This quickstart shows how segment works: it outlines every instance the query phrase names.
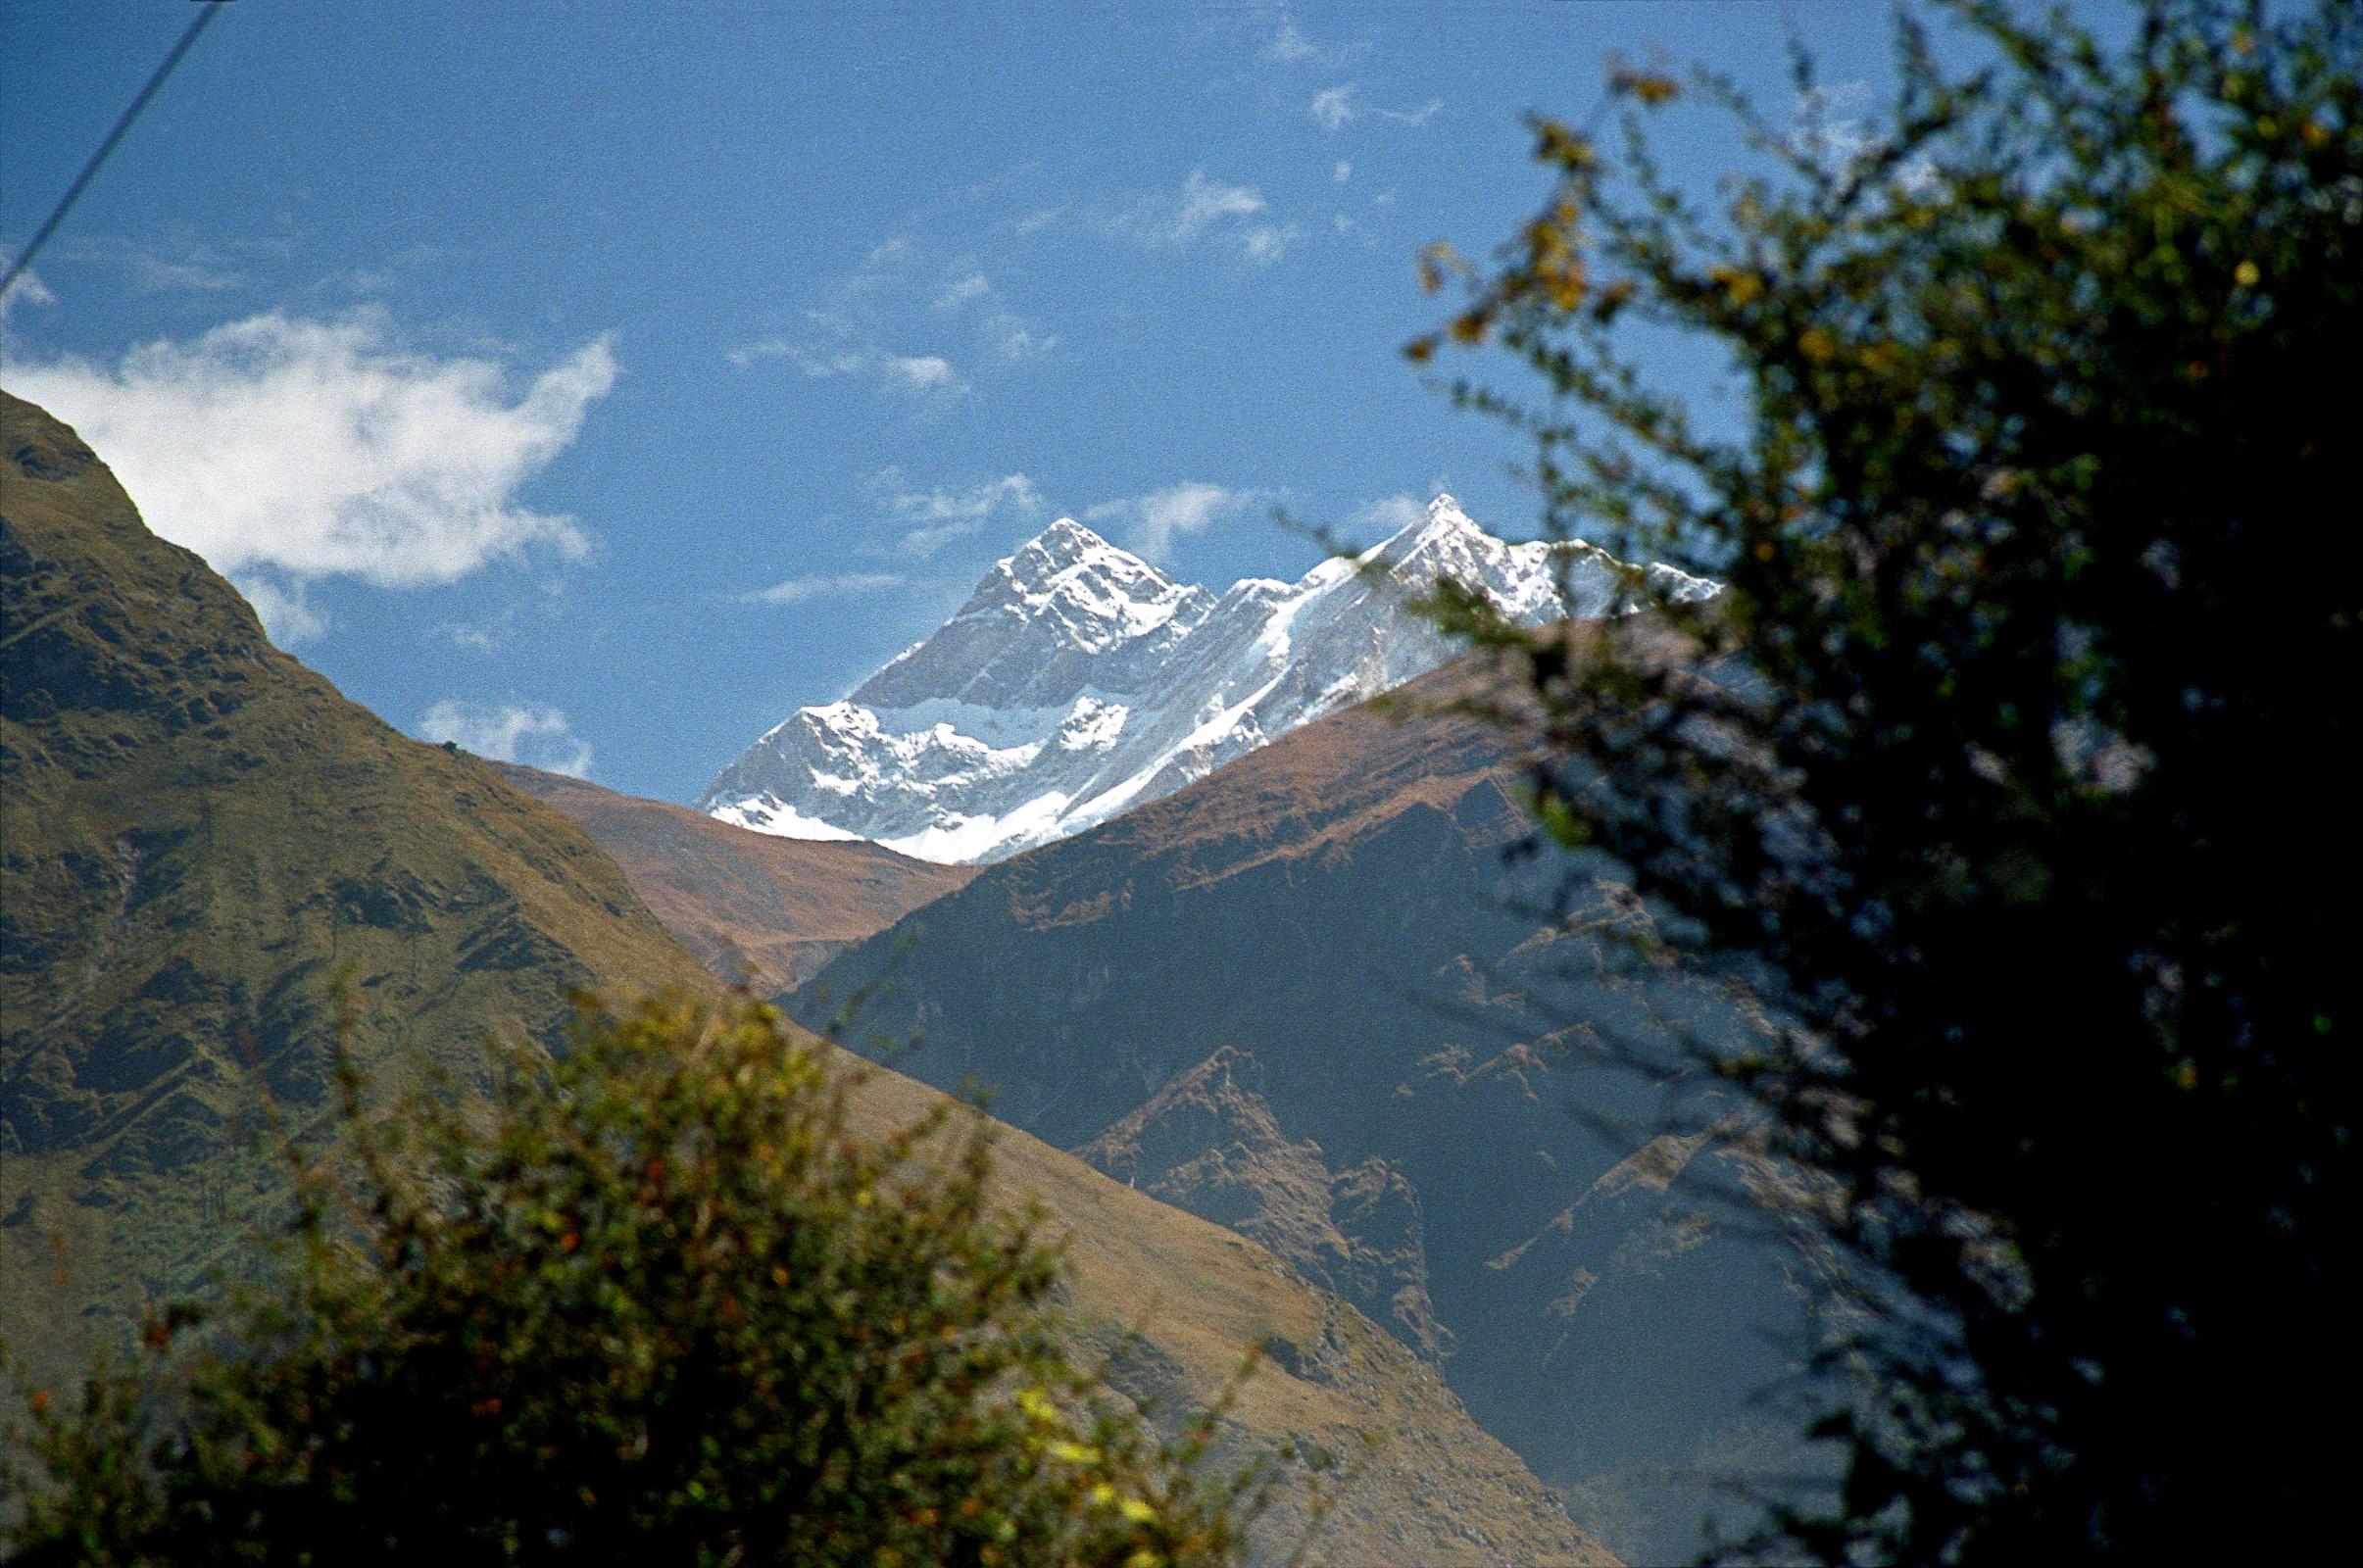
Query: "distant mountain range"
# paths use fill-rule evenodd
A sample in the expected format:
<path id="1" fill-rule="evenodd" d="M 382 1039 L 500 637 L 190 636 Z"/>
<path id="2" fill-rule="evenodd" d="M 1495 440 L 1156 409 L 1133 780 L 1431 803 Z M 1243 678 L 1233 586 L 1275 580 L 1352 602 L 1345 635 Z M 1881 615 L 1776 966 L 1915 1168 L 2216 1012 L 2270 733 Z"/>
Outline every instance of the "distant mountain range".
<path id="1" fill-rule="evenodd" d="M 1328 559 L 1293 584 L 1251 577 L 1218 596 L 1167 576 L 1070 519 L 1060 519 L 987 572 L 962 608 L 938 631 L 883 666 L 841 702 L 800 710 L 764 735 L 713 782 L 699 806 L 725 822 L 797 839 L 863 838 L 923 860 L 992 862 L 1076 833 L 1163 796 L 1296 728 L 1443 665 L 1457 648 L 1414 608 L 1446 576 L 1482 592 L 1522 624 L 1625 613 L 1651 596 L 1679 600 L 1710 595 L 1713 585 L 1663 566 L 1633 568 L 1579 541 L 1507 544 L 1481 529 L 1449 496 L 1437 496 L 1418 520 L 1355 559 Z"/>
<path id="2" fill-rule="evenodd" d="M 15 1364 L 56 1389 L 94 1345 L 123 1343 L 145 1306 L 252 1270 L 283 1169 L 247 1138 L 267 1113 L 298 1136 L 315 1129 L 341 1021 L 360 1059 L 381 1074 L 431 1061 L 461 1093 L 486 1091 L 488 1032 L 563 1050 L 575 987 L 718 989 L 651 912 L 652 906 L 724 973 L 793 977 L 824 950 L 883 925 L 914 900 L 966 879 L 862 844 L 782 845 L 681 810 L 544 781 L 400 736 L 269 643 L 249 607 L 194 555 L 154 538 L 95 453 L 33 406 L 0 393 L 0 1335 Z M 1251 1345 L 1270 1351 L 1222 1425 L 1221 1450 L 1344 1455 L 1316 1554 L 1357 1564 L 1612 1563 L 1413 1351 L 1260 1245 L 1173 1207 L 1014 1129 L 997 1142 L 997 1188 L 1009 1201 L 1038 1200 L 1070 1249 L 1072 1331 L 1114 1389 L 1171 1419 L 1209 1404 Z M 855 1102 L 864 1127 L 903 1126 L 943 1102 L 934 1089 L 880 1071 Z M 1263 1561 L 1284 1558 L 1309 1521 L 1302 1493 L 1290 1493 L 1260 1534 Z M 594 835 L 639 869 L 637 893 Z"/>

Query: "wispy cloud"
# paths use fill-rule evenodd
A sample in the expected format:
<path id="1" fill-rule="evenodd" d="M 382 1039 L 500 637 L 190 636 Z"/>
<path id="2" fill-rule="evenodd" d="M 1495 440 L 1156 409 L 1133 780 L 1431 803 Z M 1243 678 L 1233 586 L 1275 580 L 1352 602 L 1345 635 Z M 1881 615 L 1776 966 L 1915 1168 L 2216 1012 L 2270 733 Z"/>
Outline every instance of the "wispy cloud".
<path id="1" fill-rule="evenodd" d="M 984 318 L 979 324 L 979 330 L 990 349 L 1002 362 L 1012 363 L 1048 356 L 1058 345 L 1058 335 L 1040 332 L 1032 322 L 1012 312 L 998 311 Z"/>
<path id="2" fill-rule="evenodd" d="M 506 703 L 497 705 L 448 699 L 433 704 L 417 721 L 417 734 L 431 743 L 453 743 L 478 756 L 576 777 L 586 776 L 592 760 L 592 749 L 572 731 L 567 714 L 554 707 Z"/>
<path id="3" fill-rule="evenodd" d="M 786 606 L 817 599 L 844 597 L 898 589 L 907 585 L 907 579 L 898 574 L 869 572 L 789 577 L 764 588 L 738 595 L 741 602 L 776 606 Z"/>
<path id="4" fill-rule="evenodd" d="M 938 291 L 933 302 L 936 309 L 949 312 L 957 311 L 966 304 L 989 296 L 992 292 L 992 285 L 989 279 L 980 272 L 969 272 L 947 283 Z"/>
<path id="5" fill-rule="evenodd" d="M 1143 495 L 1101 503 L 1085 512 L 1086 521 L 1122 524 L 1123 542 L 1143 558 L 1160 564 L 1170 561 L 1174 542 L 1273 500 L 1277 492 L 1260 488 L 1233 488 L 1203 481 L 1187 481 Z"/>
<path id="6" fill-rule="evenodd" d="M 922 560 L 933 556 L 953 541 L 979 532 L 991 518 L 1005 512 L 1028 516 L 1040 513 L 1044 505 L 1034 481 L 1024 473 L 1012 473 L 962 487 L 936 486 L 923 489 L 913 486 L 899 467 L 887 467 L 871 477 L 870 487 L 886 514 L 904 527 L 898 545 L 905 554 Z"/>
<path id="7" fill-rule="evenodd" d="M 1277 28 L 1262 51 L 1264 58 L 1283 63 L 1300 63 L 1318 60 L 1320 52 L 1308 36 L 1292 18 L 1283 17 Z"/>
<path id="8" fill-rule="evenodd" d="M 1367 42 L 1354 42 L 1323 45 L 1297 21 L 1288 5 L 1275 3 L 1254 7 L 1253 14 L 1265 31 L 1264 41 L 1258 52 L 1264 61 L 1290 66 L 1342 66 L 1368 52 Z"/>
<path id="9" fill-rule="evenodd" d="M 803 342 L 776 335 L 732 347 L 725 356 L 736 368 L 747 369 L 769 360 L 787 360 L 810 378 L 857 377 L 866 379 L 885 390 L 951 397 L 962 396 L 970 389 L 946 357 L 932 354 L 896 354 L 868 344 Z M 821 335 L 840 335 L 832 330 Z"/>
<path id="10" fill-rule="evenodd" d="M 100 265 L 121 271 L 134 291 L 145 294 L 195 292 L 215 293 L 249 287 L 254 281 L 246 267 L 259 258 L 285 254 L 284 239 L 210 240 L 178 227 L 136 237 L 107 234 L 79 237 L 62 246 L 59 254 L 74 262 Z"/>
<path id="11" fill-rule="evenodd" d="M 311 601 L 309 581 L 282 582 L 256 572 L 244 572 L 235 577 L 234 583 L 256 613 L 273 643 L 284 649 L 323 639 L 331 627 L 328 615 Z"/>
<path id="12" fill-rule="evenodd" d="M 0 292 L 0 325 L 4 325 L 13 312 L 23 306 L 44 307 L 57 304 L 57 297 L 36 271 L 27 270 L 9 282 L 5 290 Z M 14 253 L 10 248 L 0 245 L 0 270 L 14 263 Z"/>
<path id="13" fill-rule="evenodd" d="M 916 391 L 939 391 L 958 392 L 966 389 L 955 373 L 949 361 L 938 355 L 919 356 L 887 356 L 882 363 L 882 370 L 887 377 Z"/>
<path id="14" fill-rule="evenodd" d="M 1840 177 L 1870 163 L 1887 152 L 1888 142 L 1874 109 L 1872 89 L 1867 81 L 1819 84 L 1797 95 L 1791 111 L 1787 141 L 1797 157 Z M 1934 193 L 1942 181 L 1931 159 L 1917 153 L 1895 171 L 1895 182 L 1910 195 L 1924 197 Z"/>
<path id="15" fill-rule="evenodd" d="M 1358 115 L 1352 101 L 1357 89 L 1355 83 L 1347 83 L 1320 91 L 1310 101 L 1306 113 L 1325 129 L 1335 133 Z"/>
<path id="16" fill-rule="evenodd" d="M 1349 527 L 1368 536 L 1388 536 L 1423 520 L 1427 504 L 1409 492 L 1402 492 L 1360 504 L 1348 514 Z"/>
<path id="17" fill-rule="evenodd" d="M 1257 187 L 1211 179 L 1203 169 L 1191 172 L 1178 193 L 1159 193 L 1140 197 L 1115 217 L 1111 227 L 1152 248 L 1179 249 L 1204 240 L 1217 239 L 1233 247 L 1244 259 L 1261 266 L 1277 260 L 1298 232 L 1271 220 L 1267 202 Z"/>
<path id="18" fill-rule="evenodd" d="M 1416 127 L 1424 124 L 1445 107 L 1443 98 L 1432 98 L 1412 109 L 1392 109 L 1361 100 L 1359 82 L 1347 82 L 1317 92 L 1307 104 L 1307 115 L 1326 130 L 1334 133 L 1360 120 L 1377 119 Z"/>
<path id="19" fill-rule="evenodd" d="M 156 533 L 195 550 L 249 594 L 276 634 L 299 640 L 326 628 L 304 595 L 309 583 L 341 575 L 389 589 L 445 583 L 538 551 L 566 559 L 585 555 L 590 539 L 573 519 L 523 506 L 519 491 L 575 438 L 589 406 L 609 393 L 618 373 L 612 336 L 599 337 L 513 392 L 511 368 L 488 358 L 428 356 L 400 346 L 381 313 L 365 312 L 334 319 L 306 319 L 273 313 L 220 326 L 184 343 L 159 339 L 109 364 L 74 358 L 12 357 L 10 386 L 75 426 L 108 460 Z"/>
<path id="20" fill-rule="evenodd" d="M 933 399 L 965 397 L 972 389 L 968 378 L 944 350 L 915 351 L 904 346 L 911 337 L 941 337 L 954 328 L 968 334 L 991 361 L 1006 364 L 1048 355 L 1058 339 L 1010 307 L 973 257 L 941 258 L 938 247 L 917 234 L 900 234 L 876 245 L 804 313 L 804 330 L 769 334 L 732 347 L 725 354 L 731 365 L 744 370 L 769 361 L 786 361 L 811 378 L 861 378 L 892 392 Z"/>

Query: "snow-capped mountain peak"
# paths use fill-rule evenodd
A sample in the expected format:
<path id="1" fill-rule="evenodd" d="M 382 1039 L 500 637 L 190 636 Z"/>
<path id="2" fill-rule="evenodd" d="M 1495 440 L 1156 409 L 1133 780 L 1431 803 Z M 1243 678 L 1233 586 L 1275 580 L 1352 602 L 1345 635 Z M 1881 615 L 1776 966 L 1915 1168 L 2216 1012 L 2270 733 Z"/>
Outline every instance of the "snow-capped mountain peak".
<path id="1" fill-rule="evenodd" d="M 1195 585 L 1176 584 L 1145 561 L 1063 517 L 989 569 L 961 608 L 942 629 L 885 665 L 852 694 L 851 702 L 883 710 L 941 699 L 978 706 L 1032 709 L 1069 702 L 1094 680 L 1150 668 L 1213 607 L 1212 596 Z"/>
<path id="2" fill-rule="evenodd" d="M 1423 540 L 1466 533 L 1484 535 L 1484 531 L 1465 513 L 1452 495 L 1441 492 L 1428 503 L 1420 519 L 1403 530 L 1415 539 Z"/>
<path id="3" fill-rule="evenodd" d="M 1295 583 L 1246 578 L 1218 597 L 1170 577 L 1070 518 L 1060 518 L 989 569 L 960 611 L 931 636 L 887 663 L 843 702 L 798 710 L 715 778 L 701 806 L 722 820 L 793 837 L 866 837 L 923 858 L 957 862 L 998 859 L 1073 833 L 1171 791 L 1285 732 L 1442 665 L 1457 649 L 1410 606 L 1446 575 L 1488 594 L 1509 615 L 1533 625 L 1563 616 L 1624 613 L 1639 602 L 1631 569 L 1583 544 L 1508 544 L 1484 531 L 1450 496 L 1438 495 L 1416 519 L 1355 560 L 1326 560 Z M 1714 585 L 1652 565 L 1649 588 L 1681 600 L 1714 592 Z"/>
<path id="4" fill-rule="evenodd" d="M 986 582 L 1003 582 L 1024 600 L 1065 592 L 1073 596 L 1121 601 L 1154 601 L 1171 593 L 1175 585 L 1146 561 L 1113 545 L 1072 519 L 1061 517 L 994 567 Z"/>

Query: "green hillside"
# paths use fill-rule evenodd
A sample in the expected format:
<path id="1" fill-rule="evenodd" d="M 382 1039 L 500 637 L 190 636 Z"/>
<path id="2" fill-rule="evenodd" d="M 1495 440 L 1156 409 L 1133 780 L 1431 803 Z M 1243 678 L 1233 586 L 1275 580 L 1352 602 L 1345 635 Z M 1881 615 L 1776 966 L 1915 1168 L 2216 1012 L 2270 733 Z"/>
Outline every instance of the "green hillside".
<path id="1" fill-rule="evenodd" d="M 0 1327 L 19 1353 L 51 1364 L 88 1341 L 77 1325 L 124 1322 L 143 1298 L 183 1285 L 228 1247 L 255 1191 L 247 1151 L 263 1095 L 300 1124 L 323 1085 L 341 982 L 351 999 L 352 1043 L 364 1060 L 430 1060 L 467 1078 L 488 1031 L 553 1042 L 568 1014 L 566 993 L 596 983 L 702 983 L 700 972 L 647 911 L 607 858 L 574 826 L 504 785 L 477 761 L 407 740 L 269 643 L 250 607 L 194 555 L 151 535 L 110 471 L 72 431 L 23 401 L 0 394 Z"/>

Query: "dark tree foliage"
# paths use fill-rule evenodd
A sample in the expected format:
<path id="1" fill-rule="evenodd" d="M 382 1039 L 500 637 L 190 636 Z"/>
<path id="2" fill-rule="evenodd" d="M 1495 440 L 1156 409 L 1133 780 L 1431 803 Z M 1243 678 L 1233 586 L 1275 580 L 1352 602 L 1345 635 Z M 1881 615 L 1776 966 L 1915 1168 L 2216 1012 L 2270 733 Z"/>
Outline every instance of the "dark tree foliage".
<path id="1" fill-rule="evenodd" d="M 347 1073 L 342 1175 L 305 1175 L 286 1282 L 246 1299 L 206 1349 L 174 1351 L 176 1317 L 150 1331 L 156 1367 L 94 1379 L 71 1414 L 37 1396 L 13 1561 L 33 1564 L 645 1562 L 1187 1568 L 1232 1561 L 1253 1482 L 1208 1483 L 1198 1461 L 1206 1427 L 1179 1446 L 1159 1446 L 1130 1411 L 1111 1406 L 1060 1348 L 1051 1304 L 1058 1253 L 991 1201 L 984 1118 L 950 1105 L 918 1124 L 872 1136 L 856 1119 L 853 1075 L 752 1003 L 729 1014 L 654 1002 L 599 1025 L 557 1066 L 527 1067 L 480 1116 L 417 1103 L 402 1122 L 372 1121 Z"/>
<path id="2" fill-rule="evenodd" d="M 1800 61 L 1800 115 L 1764 115 L 1723 80 L 1618 69 L 1598 126 L 1536 122 L 1552 200 L 1485 271 L 1432 252 L 1429 276 L 1467 275 L 1468 308 L 1409 354 L 1497 340 L 1544 377 L 1551 396 L 1528 402 L 1460 383 L 1456 394 L 1530 430 L 1552 528 L 1721 577 L 1721 599 L 1619 632 L 1529 639 L 1458 596 L 1444 612 L 1489 647 L 1555 758 L 1539 775 L 1544 826 L 1627 865 L 1668 950 L 1749 983 L 1773 1022 L 1760 1046 L 1713 1061 L 1761 1110 L 1778 1152 L 1816 1180 L 1865 1315 L 1829 1355 L 1869 1372 L 1867 1398 L 1831 1401 L 1818 1432 L 1845 1459 L 1831 1506 L 1790 1506 L 1767 1545 L 1825 1561 L 2292 1561 L 2333 1556 L 2351 1520 L 2344 1424 L 2358 1396 L 2355 1178 L 2358 615 L 2363 607 L 2356 369 L 2363 345 L 2363 6 L 2157 0 L 2091 20 L 1960 0 L 1945 65 L 1912 16 L 1898 23 L 1899 93 L 1878 127 L 1831 125 Z M 1650 121 L 1700 101 L 1744 134 L 1756 162 L 1704 198 L 1652 157 Z M 1649 356 L 1685 336 L 1735 369 L 1745 409 L 1718 424 L 1658 390 Z"/>

